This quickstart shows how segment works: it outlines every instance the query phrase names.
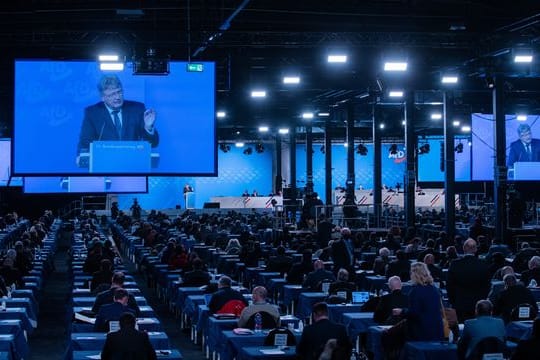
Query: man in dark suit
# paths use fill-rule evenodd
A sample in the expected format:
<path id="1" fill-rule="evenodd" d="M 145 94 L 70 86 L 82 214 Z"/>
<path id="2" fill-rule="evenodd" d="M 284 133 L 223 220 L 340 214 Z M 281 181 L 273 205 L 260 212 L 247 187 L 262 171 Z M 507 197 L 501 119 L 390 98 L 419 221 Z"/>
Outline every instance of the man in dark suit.
<path id="1" fill-rule="evenodd" d="M 124 289 L 119 288 L 114 291 L 114 299 L 113 303 L 104 305 L 100 308 L 97 314 L 96 319 L 94 326 L 94 331 L 99 332 L 107 332 L 109 329 L 108 323 L 111 321 L 119 321 L 120 317 L 123 313 L 129 312 L 134 314 L 134 311 L 127 306 L 129 296 L 128 292 Z"/>
<path id="2" fill-rule="evenodd" d="M 304 276 L 313 270 L 312 257 L 312 250 L 307 249 L 302 252 L 302 260 L 299 262 L 293 264 L 290 270 L 287 275 L 287 282 L 290 284 L 294 284 L 298 285 L 303 283 Z"/>
<path id="3" fill-rule="evenodd" d="M 527 124 L 520 124 L 517 129 L 517 133 L 519 139 L 511 143 L 507 163 L 508 168 L 513 166 L 515 162 L 535 162 L 540 161 L 540 139 L 536 139 L 532 138 L 531 127 Z"/>
<path id="4" fill-rule="evenodd" d="M 159 140 L 158 131 L 154 128 L 156 117 L 156 112 L 152 109 L 145 109 L 145 105 L 139 102 L 124 100 L 122 84 L 116 75 L 104 75 L 98 84 L 98 88 L 101 98 L 100 102 L 86 108 L 84 112 L 84 116 L 79 137 L 77 153 L 80 154 L 83 150 L 87 152 L 92 141 L 107 140 L 141 140 L 148 141 L 154 147 L 158 146 Z"/>
<path id="5" fill-rule="evenodd" d="M 409 261 L 406 253 L 402 250 L 397 250 L 395 254 L 396 255 L 396 259 L 387 264 L 386 275 L 389 278 L 393 276 L 397 276 L 403 281 L 409 281 L 410 277 L 410 261 Z"/>
<path id="6" fill-rule="evenodd" d="M 312 319 L 312 324 L 304 328 L 301 338 L 296 348 L 296 352 L 299 358 L 306 360 L 313 360 L 318 359 L 328 340 L 332 339 L 336 339 L 336 349 L 333 351 L 339 351 L 341 355 L 334 358 L 345 359 L 349 359 L 352 347 L 345 328 L 342 324 L 338 324 L 333 322 L 328 319 L 328 308 L 326 303 L 318 303 L 313 306 Z"/>
<path id="7" fill-rule="evenodd" d="M 476 318 L 465 321 L 463 332 L 459 340 L 458 345 L 458 358 L 468 358 L 475 347 L 482 339 L 489 337 L 495 337 L 504 342 L 505 338 L 505 327 L 503 321 L 499 318 L 491 316 L 493 307 L 489 300 L 481 300 L 476 303 Z"/>
<path id="8" fill-rule="evenodd" d="M 93 273 L 90 285 L 90 289 L 93 293 L 100 285 L 104 285 L 106 290 L 110 286 L 113 275 L 112 264 L 109 259 L 102 259 L 100 265 L 100 270 Z"/>
<path id="9" fill-rule="evenodd" d="M 352 280 L 354 277 L 354 267 L 353 269 L 354 261 L 354 247 L 352 243 L 352 234 L 350 229 L 346 227 L 341 229 L 341 238 L 332 242 L 331 247 L 331 251 L 332 259 L 334 263 L 334 273 L 336 273 L 339 269 L 343 268 L 349 271 Z"/>
<path id="10" fill-rule="evenodd" d="M 266 270 L 266 271 L 271 272 L 278 272 L 282 275 L 289 271 L 293 263 L 292 257 L 286 255 L 285 248 L 279 245 L 276 251 L 277 255 L 275 256 L 270 256 Z"/>
<path id="11" fill-rule="evenodd" d="M 447 278 L 447 290 L 449 300 L 456 312 L 460 323 L 466 320 L 474 317 L 476 302 L 482 299 L 486 299 L 490 289 L 491 279 L 488 265 L 484 262 L 476 257 L 477 245 L 475 239 L 469 238 L 464 243 L 463 247 L 464 255 L 463 257 L 452 261 L 449 267 Z"/>
<path id="12" fill-rule="evenodd" d="M 115 272 L 112 278 L 112 281 L 110 289 L 97 294 L 94 304 L 93 303 L 92 311 L 97 314 L 102 306 L 113 302 L 114 294 L 115 290 L 119 288 L 123 288 L 125 277 L 124 273 L 120 272 Z M 133 310 L 138 317 L 140 314 L 140 310 L 133 295 L 128 293 L 128 301 L 127 306 Z"/>
<path id="13" fill-rule="evenodd" d="M 402 284 L 401 279 L 397 276 L 393 276 L 389 278 L 388 283 L 390 293 L 381 297 L 373 316 L 374 321 L 380 324 L 387 325 L 395 325 L 401 318 L 392 316 L 392 309 L 397 308 L 407 308 L 409 305 L 409 301 L 408 296 L 402 293 Z"/>
<path id="14" fill-rule="evenodd" d="M 503 279 L 505 288 L 500 293 L 494 305 L 494 314 L 501 316 L 505 323 L 512 321 L 512 314 L 515 309 L 523 304 L 527 304 L 530 306 L 531 318 L 534 318 L 538 311 L 538 307 L 535 298 L 530 290 L 517 281 L 515 274 L 506 274 Z M 528 318 L 524 320 L 529 320 Z"/>
<path id="15" fill-rule="evenodd" d="M 332 282 L 336 279 L 333 273 L 327 270 L 325 270 L 323 261 L 319 260 L 316 260 L 313 266 L 315 271 L 310 272 L 306 277 L 302 285 L 303 289 L 313 290 L 311 291 L 319 290 L 318 287 L 323 280 L 327 280 L 328 282 Z"/>
<path id="16" fill-rule="evenodd" d="M 181 286 L 201 286 L 210 284 L 211 277 L 209 273 L 203 269 L 204 265 L 201 259 L 197 258 L 192 261 L 193 270 L 185 273 L 181 276 L 183 281 Z"/>
<path id="17" fill-rule="evenodd" d="M 130 313 L 125 313 L 121 315 L 119 320 L 120 330 L 108 334 L 103 348 L 101 352 L 101 360 L 127 359 L 136 360 L 156 360 L 157 356 L 146 332 L 139 331 L 135 329 L 136 318 Z"/>

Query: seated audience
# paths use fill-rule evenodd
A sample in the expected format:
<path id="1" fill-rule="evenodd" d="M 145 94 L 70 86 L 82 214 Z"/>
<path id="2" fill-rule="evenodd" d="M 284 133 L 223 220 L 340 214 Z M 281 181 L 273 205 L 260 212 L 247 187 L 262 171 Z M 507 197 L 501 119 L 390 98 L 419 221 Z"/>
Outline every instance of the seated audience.
<path id="1" fill-rule="evenodd" d="M 387 247 L 382 247 L 379 251 L 379 256 L 375 258 L 373 268 L 373 270 L 376 276 L 377 275 L 384 276 L 386 272 L 386 267 L 389 263 L 390 261 L 389 257 L 390 255 L 390 251 Z"/>
<path id="2" fill-rule="evenodd" d="M 323 261 L 319 260 L 316 260 L 313 265 L 314 271 L 310 272 L 306 277 L 302 285 L 303 288 L 314 291 L 320 290 L 319 287 L 321 282 L 325 280 L 331 282 L 335 281 L 335 276 L 331 271 L 325 270 Z"/>
<path id="3" fill-rule="evenodd" d="M 512 356 L 511 360 L 535 359 L 539 357 L 540 345 L 540 319 L 535 319 L 533 323 L 532 332 L 532 336 L 528 339 L 524 339 L 520 340 L 517 346 L 516 350 Z"/>
<path id="4" fill-rule="evenodd" d="M 113 276 L 112 262 L 108 259 L 102 259 L 100 265 L 100 270 L 92 274 L 92 278 L 90 284 L 90 289 L 93 293 L 100 285 L 106 285 L 108 289 L 111 285 L 111 281 Z"/>
<path id="5" fill-rule="evenodd" d="M 290 270 L 287 274 L 287 282 L 291 284 L 300 285 L 304 281 L 304 276 L 313 271 L 312 251 L 307 249 L 302 252 L 302 260 L 299 262 L 293 264 Z"/>
<path id="6" fill-rule="evenodd" d="M 391 261 L 388 265 L 386 271 L 386 276 L 389 278 L 393 276 L 398 276 L 401 280 L 405 282 L 409 281 L 410 277 L 410 261 L 409 261 L 406 253 L 402 250 L 396 250 L 396 260 Z"/>
<path id="7" fill-rule="evenodd" d="M 304 360 L 317 360 L 323 351 L 327 342 L 331 339 L 335 339 L 336 345 L 330 358 L 343 359 L 349 359 L 352 348 L 352 346 L 345 328 L 342 324 L 335 323 L 329 320 L 328 315 L 328 307 L 326 303 L 318 303 L 313 306 L 312 319 L 312 324 L 305 327 L 300 340 L 296 348 L 296 353 L 298 357 Z"/>
<path id="8" fill-rule="evenodd" d="M 374 321 L 383 325 L 394 325 L 402 318 L 399 316 L 393 316 L 391 311 L 395 308 L 405 308 L 408 306 L 409 300 L 408 296 L 402 293 L 402 284 L 401 279 L 397 276 L 391 276 L 388 281 L 388 286 L 390 290 L 390 293 L 382 296 L 375 310 L 373 317 Z"/>
<path id="9" fill-rule="evenodd" d="M 127 312 L 131 313 L 135 315 L 133 310 L 127 306 L 129 297 L 128 292 L 124 289 L 118 288 L 114 290 L 113 303 L 105 304 L 101 306 L 97 314 L 96 319 L 94 326 L 94 331 L 99 332 L 107 332 L 109 329 L 109 321 L 118 321 L 121 315 Z"/>
<path id="10" fill-rule="evenodd" d="M 517 306 L 523 304 L 528 304 L 532 307 L 535 314 L 539 311 L 534 297 L 530 290 L 521 284 L 517 282 L 517 277 L 513 274 L 506 274 L 503 280 L 506 287 L 500 293 L 494 307 L 494 314 L 499 315 L 502 317 L 505 323 L 512 321 L 512 313 Z"/>
<path id="11" fill-rule="evenodd" d="M 516 254 L 512 263 L 512 266 L 516 272 L 521 273 L 529 269 L 528 264 L 529 260 L 534 256 L 540 255 L 536 249 L 532 248 L 528 242 L 522 242 L 519 250 Z"/>
<path id="12" fill-rule="evenodd" d="M 525 286 L 529 286 L 530 283 L 533 278 L 540 287 L 540 256 L 536 256 L 531 257 L 529 261 L 528 262 L 528 270 L 523 271 L 521 275 L 521 281 Z"/>
<path id="13" fill-rule="evenodd" d="M 286 255 L 285 247 L 279 245 L 276 251 L 277 255 L 269 258 L 268 264 L 265 271 L 272 272 L 279 272 L 282 276 L 286 273 L 288 273 L 292 266 L 293 261 L 291 257 Z"/>
<path id="14" fill-rule="evenodd" d="M 125 280 L 125 275 L 121 272 L 115 272 L 112 277 L 111 286 L 109 289 L 99 293 L 97 295 L 92 308 L 92 311 L 97 314 L 102 306 L 113 302 L 114 294 L 116 289 L 123 288 Z M 127 306 L 135 312 L 136 316 L 140 316 L 140 310 L 133 295 L 129 293 Z"/>
<path id="15" fill-rule="evenodd" d="M 346 301 L 350 302 L 352 299 L 352 292 L 356 290 L 356 285 L 353 283 L 348 281 L 349 279 L 349 273 L 346 269 L 340 268 L 337 274 L 337 280 L 331 283 L 328 291 L 329 295 L 337 295 L 338 292 L 346 292 Z"/>
<path id="16" fill-rule="evenodd" d="M 252 304 L 251 304 L 243 309 L 238 320 L 238 327 L 243 327 L 250 326 L 253 321 L 252 317 L 259 313 L 263 316 L 263 328 L 274 328 L 280 326 L 280 314 L 277 306 L 267 302 L 267 291 L 265 287 L 261 286 L 256 286 L 252 292 Z M 265 318 L 269 318 L 265 325 Z"/>
<path id="17" fill-rule="evenodd" d="M 211 277 L 209 273 L 203 269 L 204 265 L 201 259 L 197 258 L 192 261 L 193 270 L 185 273 L 181 276 L 182 280 L 182 286 L 188 286 L 193 287 L 207 285 L 211 282 Z"/>
<path id="18" fill-rule="evenodd" d="M 481 300 L 477 302 L 475 312 L 477 318 L 466 320 L 465 322 L 463 332 L 458 342 L 458 358 L 462 359 L 466 359 L 470 357 L 476 345 L 483 339 L 490 337 L 495 337 L 504 343 L 505 339 L 505 326 L 503 322 L 500 318 L 494 317 L 492 315 L 493 306 L 489 300 Z"/>
<path id="19" fill-rule="evenodd" d="M 435 257 L 433 254 L 429 253 L 427 254 L 426 254 L 423 260 L 423 261 L 427 266 L 435 282 L 441 282 L 442 280 L 442 270 L 436 265 L 435 264 Z"/>
<path id="20" fill-rule="evenodd" d="M 127 312 L 120 316 L 119 321 L 120 330 L 107 334 L 106 340 L 101 353 L 101 360 L 116 360 L 120 359 L 141 360 L 157 360 L 156 353 L 152 345 L 146 332 L 135 330 L 136 320 L 132 313 Z"/>
<path id="21" fill-rule="evenodd" d="M 227 276 L 221 276 L 218 282 L 218 290 L 212 296 L 208 305 L 209 311 L 211 314 L 220 313 L 232 313 L 239 315 L 244 308 L 248 306 L 248 302 L 240 292 L 231 288 L 232 282 L 231 278 Z"/>

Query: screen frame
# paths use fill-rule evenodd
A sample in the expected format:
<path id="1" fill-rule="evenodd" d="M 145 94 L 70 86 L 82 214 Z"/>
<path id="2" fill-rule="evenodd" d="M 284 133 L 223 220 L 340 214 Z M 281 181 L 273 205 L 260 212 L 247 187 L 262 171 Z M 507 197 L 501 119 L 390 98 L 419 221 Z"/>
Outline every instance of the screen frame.
<path id="1" fill-rule="evenodd" d="M 44 192 L 26 192 L 26 180 L 29 178 L 35 179 L 44 178 L 61 178 L 64 176 L 46 177 L 34 177 L 28 176 L 23 178 L 22 191 L 24 194 L 33 195 L 61 194 L 83 194 L 96 195 L 119 194 L 149 194 L 149 187 L 148 176 L 140 176 L 145 179 L 145 185 L 146 191 L 105 191 L 101 192 L 89 191 L 66 191 L 50 192 L 52 191 Z M 104 177 L 102 178 L 109 177 L 113 178 L 117 176 L 95 176 L 98 177 Z M 76 177 L 81 179 L 81 176 Z M 122 175 L 117 177 L 123 177 Z"/>

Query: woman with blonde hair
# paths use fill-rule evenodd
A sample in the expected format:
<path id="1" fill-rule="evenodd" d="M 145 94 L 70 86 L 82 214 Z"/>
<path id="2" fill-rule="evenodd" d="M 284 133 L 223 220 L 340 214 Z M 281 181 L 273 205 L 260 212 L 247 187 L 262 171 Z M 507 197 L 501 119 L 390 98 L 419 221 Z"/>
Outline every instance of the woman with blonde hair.
<path id="1" fill-rule="evenodd" d="M 438 341 L 444 339 L 442 312 L 442 304 L 439 290 L 433 284 L 433 279 L 425 263 L 421 262 L 415 262 L 411 264 L 410 274 L 413 285 L 409 295 L 409 307 L 401 309 L 393 309 L 393 314 L 397 316 L 402 315 L 407 318 L 408 330 L 407 336 L 410 341 Z"/>

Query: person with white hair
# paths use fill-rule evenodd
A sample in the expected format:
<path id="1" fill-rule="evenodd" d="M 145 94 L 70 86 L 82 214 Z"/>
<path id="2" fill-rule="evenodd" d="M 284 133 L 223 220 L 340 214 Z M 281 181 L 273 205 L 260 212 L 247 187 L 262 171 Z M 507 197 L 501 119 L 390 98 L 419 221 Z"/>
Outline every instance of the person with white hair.
<path id="1" fill-rule="evenodd" d="M 537 284 L 540 284 L 540 256 L 532 256 L 528 262 L 528 270 L 522 272 L 521 276 L 521 280 L 525 286 L 529 285 L 531 281 L 531 280 L 535 280 Z"/>
<path id="2" fill-rule="evenodd" d="M 379 324 L 388 325 L 395 325 L 402 317 L 392 315 L 392 309 L 397 308 L 405 308 L 408 306 L 409 300 L 408 296 L 402 293 L 402 283 L 399 276 L 391 276 L 388 281 L 389 293 L 381 297 L 379 302 L 373 315 L 373 320 Z"/>

